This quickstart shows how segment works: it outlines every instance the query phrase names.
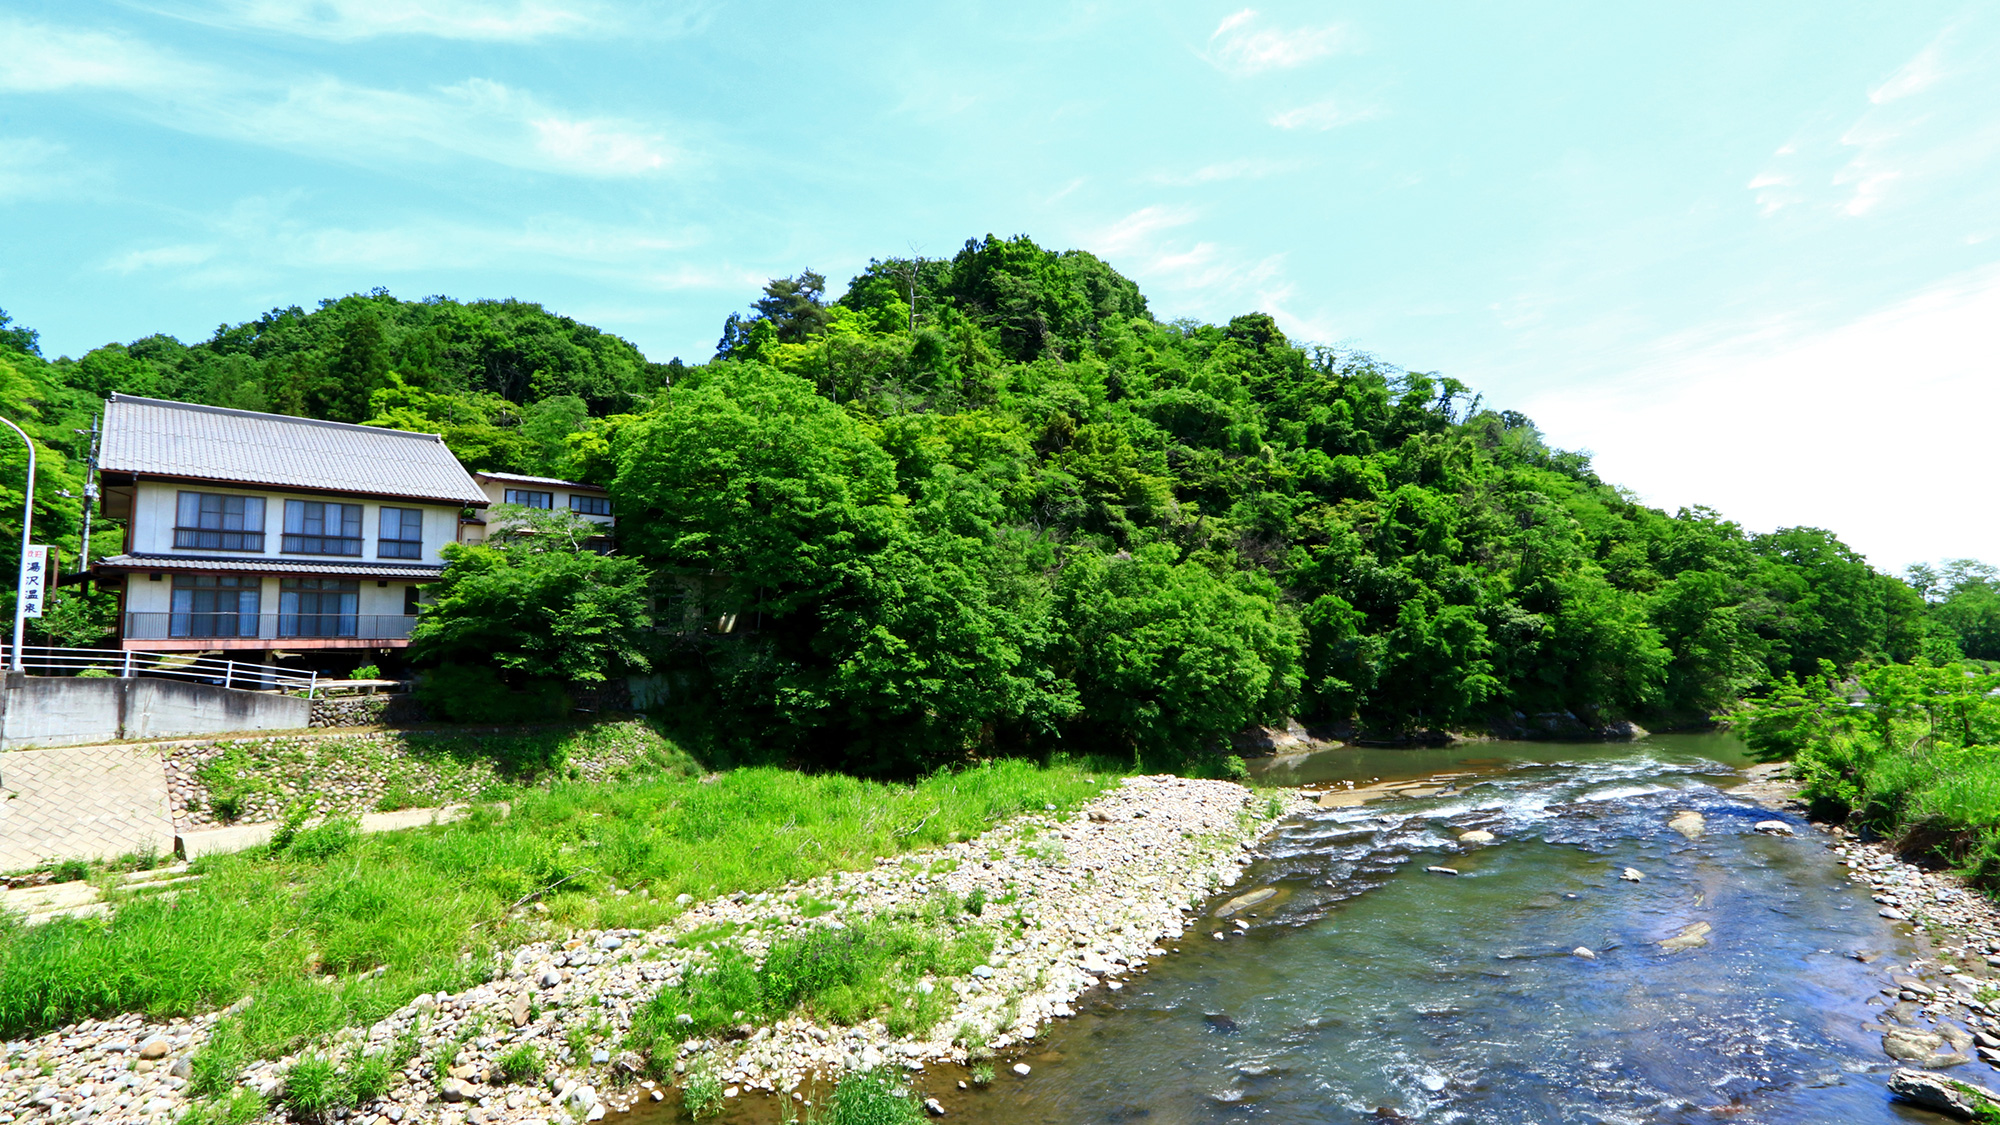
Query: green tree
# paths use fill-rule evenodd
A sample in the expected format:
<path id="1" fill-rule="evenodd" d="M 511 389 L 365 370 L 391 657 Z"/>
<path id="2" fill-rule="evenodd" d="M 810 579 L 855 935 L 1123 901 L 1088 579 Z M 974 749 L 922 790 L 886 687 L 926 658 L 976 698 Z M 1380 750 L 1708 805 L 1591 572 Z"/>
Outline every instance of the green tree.
<path id="1" fill-rule="evenodd" d="M 580 542 L 595 530 L 567 513 L 550 513 L 531 519 L 524 513 L 512 530 L 482 544 L 445 546 L 447 564 L 441 577 L 427 588 L 431 601 L 422 607 L 411 638 L 410 659 L 425 665 L 494 665 L 526 681 L 591 684 L 621 673 L 650 668 L 646 639 L 650 624 L 647 571 L 637 560 L 582 551 Z"/>
<path id="2" fill-rule="evenodd" d="M 1176 562 L 1173 548 L 1160 543 L 1116 559 L 1081 552 L 1066 563 L 1057 584 L 1057 615 L 1063 640 L 1062 657 L 1079 687 L 1080 731 L 1101 732 L 1135 751 L 1192 754 L 1253 723 L 1273 721 L 1288 713 L 1299 689 L 1299 624 L 1276 604 L 1274 586 L 1251 575 L 1221 576 L 1196 562 Z"/>

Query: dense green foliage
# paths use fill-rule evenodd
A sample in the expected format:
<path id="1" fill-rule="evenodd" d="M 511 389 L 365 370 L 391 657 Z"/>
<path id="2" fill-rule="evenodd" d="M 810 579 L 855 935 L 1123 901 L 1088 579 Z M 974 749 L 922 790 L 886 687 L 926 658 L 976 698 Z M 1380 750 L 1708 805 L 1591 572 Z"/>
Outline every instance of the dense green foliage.
<path id="1" fill-rule="evenodd" d="M 647 575 L 636 559 L 596 554 L 581 548 L 592 526 L 569 512 L 539 513 L 510 508 L 499 531 L 482 544 L 450 544 L 442 548 L 448 565 L 442 578 L 428 587 L 430 601 L 411 635 L 411 656 L 419 661 L 460 667 L 490 664 L 536 681 L 582 683 L 602 681 L 608 674 L 647 669 L 644 640 L 649 624 Z"/>
<path id="2" fill-rule="evenodd" d="M 1772 759 L 1790 758 L 1816 812 L 1897 841 L 1904 849 L 1958 864 L 1990 886 L 2000 886 L 2000 695 L 2000 675 L 1965 664 L 1936 665 L 1921 660 L 1911 665 L 1878 665 L 1844 681 L 1828 663 L 1815 675 L 1786 682 L 1742 710 L 1737 725 L 1755 754 Z"/>
<path id="3" fill-rule="evenodd" d="M 415 649 L 425 663 L 492 662 L 512 681 L 588 680 L 649 666 L 668 681 L 681 728 L 712 754 L 898 773 L 1007 750 L 1106 749 L 1190 756 L 1249 724 L 1292 715 L 1392 737 L 1465 727 L 1589 729 L 1616 720 L 1697 721 L 1792 676 L 1886 660 L 2000 658 L 2000 586 L 1977 563 L 1889 578 L 1824 530 L 1796 527 L 1752 535 L 1710 510 L 1656 511 L 1597 477 L 1585 456 L 1549 448 L 1525 416 L 1488 408 L 1455 379 L 1400 370 L 1364 354 L 1295 344 L 1263 313 L 1217 325 L 1155 319 L 1136 286 L 1093 255 L 988 236 L 946 260 L 877 260 L 833 300 L 818 273 L 774 280 L 748 311 L 730 317 L 712 362 L 650 364 L 630 344 L 522 302 L 400 301 L 380 291 L 270 313 L 190 346 L 159 336 L 48 363 L 27 331 L 0 325 L 2 391 L 61 453 L 44 473 L 74 495 L 75 430 L 101 393 L 123 390 L 440 432 L 470 466 L 581 477 L 611 488 L 620 520 L 616 562 L 511 548 L 460 551 Z M 74 527 L 75 499 L 47 501 L 52 536 Z M 645 582 L 654 628 L 634 599 Z"/>

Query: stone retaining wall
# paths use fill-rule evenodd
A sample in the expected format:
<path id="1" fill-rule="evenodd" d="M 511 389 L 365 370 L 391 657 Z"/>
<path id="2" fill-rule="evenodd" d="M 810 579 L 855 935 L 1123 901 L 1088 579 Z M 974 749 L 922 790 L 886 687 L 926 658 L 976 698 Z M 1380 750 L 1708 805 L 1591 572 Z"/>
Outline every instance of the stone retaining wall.
<path id="1" fill-rule="evenodd" d="M 428 716 L 423 707 L 407 694 L 321 697 L 313 699 L 309 726 L 313 728 L 331 728 L 413 724 L 427 721 Z"/>
<path id="2" fill-rule="evenodd" d="M 172 818 L 182 832 L 224 824 L 281 821 L 294 809 L 306 808 L 311 816 L 348 815 L 496 799 L 549 775 L 511 776 L 500 767 L 494 744 L 520 746 L 519 739 L 549 739 L 559 776 L 602 781 L 665 749 L 678 754 L 641 721 L 625 721 L 586 726 L 416 732 L 385 731 L 294 735 L 180 743 L 164 749 Z"/>

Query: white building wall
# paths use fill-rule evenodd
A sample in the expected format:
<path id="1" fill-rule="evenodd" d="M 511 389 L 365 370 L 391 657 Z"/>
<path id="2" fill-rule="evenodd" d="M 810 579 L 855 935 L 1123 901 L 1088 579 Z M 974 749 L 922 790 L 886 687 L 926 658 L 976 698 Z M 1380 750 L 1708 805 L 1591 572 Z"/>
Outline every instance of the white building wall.
<path id="1" fill-rule="evenodd" d="M 180 485 L 166 482 L 142 481 L 136 486 L 131 523 L 131 551 L 143 554 L 186 554 L 236 558 L 260 558 L 256 552 L 177 549 L 173 546 L 179 493 L 185 491 L 261 497 L 265 499 L 264 551 L 260 555 L 276 560 L 442 564 L 441 547 L 455 540 L 460 507 L 405 501 L 385 501 L 374 498 L 313 495 L 207 485 Z M 361 556 L 288 555 L 281 551 L 286 500 L 358 503 L 363 507 Z M 423 553 L 420 559 L 379 559 L 377 553 L 381 510 L 385 506 L 423 510 Z"/>
<path id="2" fill-rule="evenodd" d="M 482 481 L 479 485 L 492 504 L 497 506 L 503 504 L 506 491 L 512 489 L 549 492 L 553 494 L 553 509 L 561 511 L 570 511 L 570 496 L 575 495 L 603 497 L 604 493 L 594 490 L 565 489 L 560 486 L 499 481 Z M 588 521 L 608 527 L 615 525 L 615 516 L 592 515 L 577 513 Z M 493 518 L 489 511 L 488 518 Z"/>

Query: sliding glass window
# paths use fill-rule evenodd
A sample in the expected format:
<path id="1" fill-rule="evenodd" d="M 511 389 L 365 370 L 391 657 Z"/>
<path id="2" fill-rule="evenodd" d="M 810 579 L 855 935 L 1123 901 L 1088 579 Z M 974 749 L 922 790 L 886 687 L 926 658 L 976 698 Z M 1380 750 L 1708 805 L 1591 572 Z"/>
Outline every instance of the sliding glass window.
<path id="1" fill-rule="evenodd" d="M 178 493 L 174 545 L 178 549 L 262 552 L 264 548 L 265 501 L 260 497 L 182 491 Z"/>
<path id="2" fill-rule="evenodd" d="M 418 559 L 422 557 L 422 533 L 423 511 L 416 509 L 386 507 L 380 508 L 380 523 L 378 539 L 378 558 Z"/>
<path id="3" fill-rule="evenodd" d="M 171 637 L 208 637 L 229 638 L 257 636 L 261 578 L 255 576 L 195 575 L 174 575 L 169 630 Z"/>
<path id="4" fill-rule="evenodd" d="M 285 524 L 281 550 L 286 553 L 347 556 L 359 556 L 362 552 L 362 506 L 357 504 L 287 500 L 285 504 Z"/>
<path id="5" fill-rule="evenodd" d="M 278 633 L 282 637 L 352 637 L 357 635 L 358 617 L 358 581 L 327 578 L 285 578 L 281 580 Z"/>

